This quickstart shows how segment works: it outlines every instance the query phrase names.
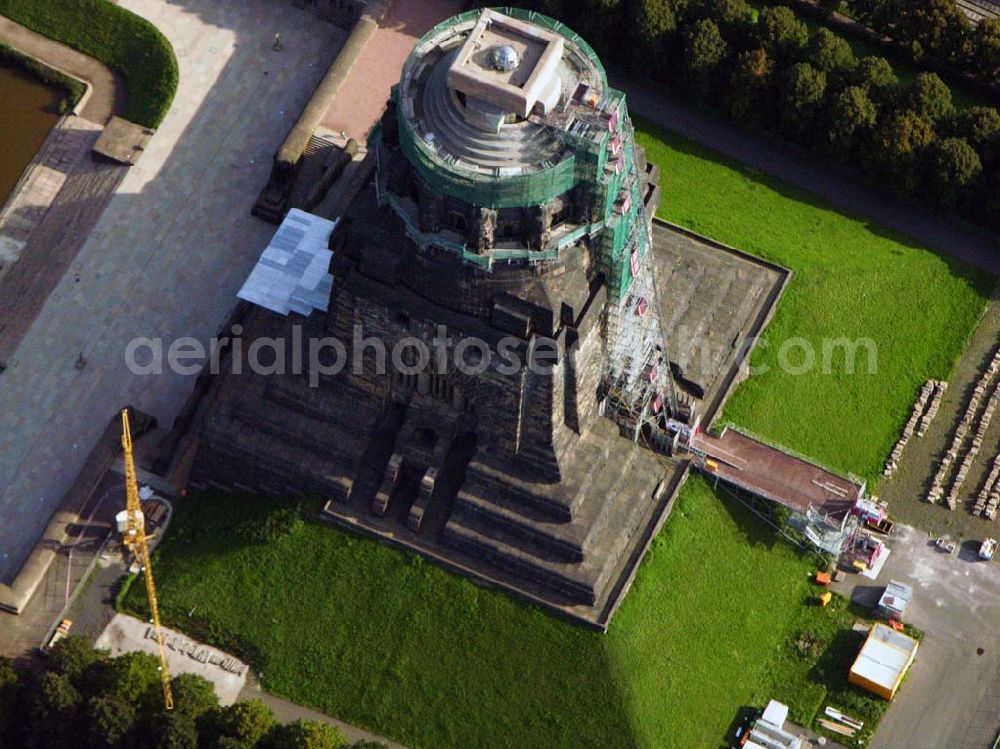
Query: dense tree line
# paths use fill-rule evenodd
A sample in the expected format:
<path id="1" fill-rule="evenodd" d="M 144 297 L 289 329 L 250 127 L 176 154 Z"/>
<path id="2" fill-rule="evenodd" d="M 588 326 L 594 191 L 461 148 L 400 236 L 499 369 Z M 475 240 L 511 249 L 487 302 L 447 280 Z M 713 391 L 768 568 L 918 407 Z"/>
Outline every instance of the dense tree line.
<path id="1" fill-rule="evenodd" d="M 959 112 L 953 104 L 950 89 L 935 73 L 923 72 L 910 81 L 899 81 L 889 61 L 877 55 L 858 58 L 846 40 L 824 27 L 813 31 L 787 7 L 770 5 L 758 13 L 744 0 L 535 0 L 535 8 L 565 21 L 595 46 L 602 55 L 629 65 L 636 74 L 654 79 L 679 94 L 718 109 L 737 121 L 777 132 L 794 142 L 821 151 L 833 160 L 860 166 L 881 183 L 959 212 L 994 227 L 1000 226 L 1000 115 L 993 107 L 975 107 Z M 898 0 L 912 9 L 930 0 Z"/>
<path id="2" fill-rule="evenodd" d="M 986 83 L 1000 84 L 1000 19 L 985 19 L 977 25 L 971 23 L 953 0 L 844 0 L 844 7 L 848 13 L 880 33 L 903 44 L 912 59 L 918 62 L 929 56 L 948 63 L 955 68 L 965 71 Z"/>
<path id="3" fill-rule="evenodd" d="M 111 658 L 81 637 L 69 637 L 56 644 L 43 673 L 19 673 L 9 659 L 0 658 L 0 749 L 230 749 L 343 749 L 351 745 L 339 730 L 327 724 L 307 721 L 279 724 L 268 707 L 258 700 L 220 707 L 211 683 L 199 676 L 181 673 L 172 680 L 176 709 L 165 712 L 157 659 L 147 654 L 133 653 Z M 374 749 L 384 745 L 364 742 L 353 744 L 354 749 Z"/>

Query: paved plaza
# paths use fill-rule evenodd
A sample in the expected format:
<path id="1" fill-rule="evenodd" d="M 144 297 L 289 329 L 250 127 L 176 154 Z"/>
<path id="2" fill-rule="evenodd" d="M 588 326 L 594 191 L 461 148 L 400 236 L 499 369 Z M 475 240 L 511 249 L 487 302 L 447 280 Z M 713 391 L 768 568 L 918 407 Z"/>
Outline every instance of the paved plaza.
<path id="1" fill-rule="evenodd" d="M 0 377 L 0 511 L 5 521 L 0 531 L 0 582 L 9 582 L 72 483 L 90 449 L 118 409 L 129 402 L 169 427 L 194 384 L 194 378 L 175 375 L 137 377 L 125 367 L 125 345 L 136 336 L 163 337 L 166 342 L 189 334 L 205 341 L 217 332 L 234 305 L 235 295 L 274 228 L 250 216 L 249 211 L 270 170 L 271 158 L 341 46 L 345 32 L 290 4 L 259 0 L 219 3 L 208 0 L 122 0 L 120 4 L 152 21 L 173 43 L 180 66 L 180 87 L 171 110 L 137 166 L 131 168 L 77 256 L 14 351 Z M 281 34 L 283 49 L 278 53 L 271 48 L 275 32 Z M 73 366 L 82 354 L 87 366 Z"/>
<path id="2" fill-rule="evenodd" d="M 391 88 L 399 79 L 403 65 L 417 41 L 436 24 L 464 9 L 463 3 L 458 0 L 395 0 L 390 7 L 356 62 L 349 77 L 321 122 L 322 126 L 335 132 L 343 132 L 363 143 L 371 127 L 382 115 L 391 92 Z"/>

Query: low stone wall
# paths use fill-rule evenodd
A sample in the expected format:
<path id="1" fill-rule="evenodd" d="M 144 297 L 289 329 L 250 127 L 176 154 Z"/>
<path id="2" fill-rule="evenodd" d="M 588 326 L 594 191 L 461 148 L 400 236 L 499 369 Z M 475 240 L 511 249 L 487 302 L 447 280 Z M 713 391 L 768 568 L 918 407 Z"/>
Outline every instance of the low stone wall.
<path id="1" fill-rule="evenodd" d="M 373 0 L 366 8 L 350 33 L 340 53 L 319 85 L 297 121 L 274 157 L 271 175 L 252 210 L 253 215 L 278 225 L 289 206 L 289 200 L 302 157 L 313 133 L 319 125 L 376 30 L 381 19 L 389 7 L 391 0 Z"/>

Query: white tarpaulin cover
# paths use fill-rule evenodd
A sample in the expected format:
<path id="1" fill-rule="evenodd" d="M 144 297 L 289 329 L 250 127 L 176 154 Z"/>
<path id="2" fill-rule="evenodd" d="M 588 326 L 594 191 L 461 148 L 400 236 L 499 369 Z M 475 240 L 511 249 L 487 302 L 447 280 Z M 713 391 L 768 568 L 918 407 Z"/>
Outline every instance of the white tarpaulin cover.
<path id="1" fill-rule="evenodd" d="M 333 280 L 328 268 L 333 254 L 328 248 L 329 237 L 338 223 L 292 208 L 274 235 L 238 294 L 240 298 L 284 315 L 294 312 L 307 316 L 315 309 L 327 311 Z"/>

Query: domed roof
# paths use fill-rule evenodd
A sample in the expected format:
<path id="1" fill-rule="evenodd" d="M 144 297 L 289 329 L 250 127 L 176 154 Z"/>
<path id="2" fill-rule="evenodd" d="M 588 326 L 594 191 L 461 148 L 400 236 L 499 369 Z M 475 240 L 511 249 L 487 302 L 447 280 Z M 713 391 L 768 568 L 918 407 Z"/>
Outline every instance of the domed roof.
<path id="1" fill-rule="evenodd" d="M 513 46 L 504 44 L 493 47 L 490 53 L 490 61 L 494 68 L 499 71 L 508 72 L 515 70 L 520 64 L 520 56 Z"/>

